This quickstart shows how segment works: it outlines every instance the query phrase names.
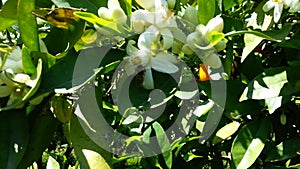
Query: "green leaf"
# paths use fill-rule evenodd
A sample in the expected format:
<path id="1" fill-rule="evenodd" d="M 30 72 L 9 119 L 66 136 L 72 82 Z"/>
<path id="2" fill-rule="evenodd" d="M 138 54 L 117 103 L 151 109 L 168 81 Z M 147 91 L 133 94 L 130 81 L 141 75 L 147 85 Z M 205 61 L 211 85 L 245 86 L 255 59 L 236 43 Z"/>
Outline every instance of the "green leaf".
<path id="1" fill-rule="evenodd" d="M 132 10 L 132 0 L 124 0 L 124 4 L 125 2 L 127 16 L 131 16 Z"/>
<path id="2" fill-rule="evenodd" d="M 38 63 L 36 70 L 36 74 L 34 75 L 34 79 L 31 80 L 33 80 L 32 84 L 33 86 L 28 92 L 22 99 L 22 101 L 28 101 L 26 100 L 30 99 L 30 97 L 34 95 L 38 89 L 40 85 L 42 72 L 42 63 L 43 65 L 41 58 L 40 60 L 39 58 Z"/>
<path id="3" fill-rule="evenodd" d="M 50 54 L 56 56 L 56 55 L 65 53 L 71 49 L 77 42 L 81 37 L 84 31 L 86 23 L 82 20 L 78 20 L 80 21 L 74 21 L 70 22 L 69 27 L 69 29 L 63 29 L 55 27 L 53 27 L 49 33 L 47 35 L 45 39 L 43 39 L 45 43 Z"/>
<path id="4" fill-rule="evenodd" d="M 25 152 L 28 144 L 29 134 L 28 125 L 25 113 L 21 110 L 10 110 L 12 111 L 8 111 L 0 112 L 0 147 L 1 153 L 0 164 L 0 168 L 7 169 L 13 168 L 17 168 L 18 165 L 24 155 Z"/>
<path id="5" fill-rule="evenodd" d="M 16 23 L 17 23 L 17 6 L 18 0 L 8 0 L 2 7 L 0 13 L 0 31 L 2 31 L 9 27 L 10 26 Z"/>
<path id="6" fill-rule="evenodd" d="M 36 71 L 36 67 L 34 63 L 33 62 L 32 58 L 31 58 L 29 49 L 25 46 L 22 49 L 22 63 L 24 71 L 27 74 L 32 74 L 36 73 L 37 69 Z"/>
<path id="7" fill-rule="evenodd" d="M 271 122 L 267 119 L 262 119 L 258 121 L 254 121 L 247 124 L 242 128 L 235 139 L 234 139 L 231 150 L 232 154 L 233 163 L 236 167 L 237 169 L 241 169 L 248 168 L 254 163 L 260 154 L 263 149 L 265 145 L 266 140 L 268 137 L 271 131 Z"/>
<path id="8" fill-rule="evenodd" d="M 198 95 L 198 90 L 194 90 L 196 91 L 177 91 L 175 92 L 175 96 L 181 99 L 186 100 L 193 98 L 197 93 Z"/>
<path id="9" fill-rule="evenodd" d="M 267 162 L 271 162 L 280 161 L 292 158 L 297 156 L 300 151 L 300 146 L 299 141 L 300 143 L 300 137 L 298 137 L 282 142 L 272 149 L 270 150 L 272 151 L 268 152 L 266 160 Z"/>
<path id="10" fill-rule="evenodd" d="M 60 123 L 54 117 L 52 113 L 49 109 L 47 109 L 40 107 L 41 108 L 37 109 L 29 115 L 30 133 L 29 140 L 29 144 L 23 158 L 18 167 L 18 169 L 23 169 L 25 166 L 25 168 L 29 166 L 34 162 L 39 160 L 45 150 L 49 145 L 53 137 L 55 131 L 57 131 L 57 128 Z M 43 113 L 41 113 L 41 110 L 43 110 Z M 19 128 L 20 130 L 23 128 Z"/>
<path id="11" fill-rule="evenodd" d="M 238 129 L 240 125 L 240 123 L 235 121 L 232 122 L 228 124 L 227 124 L 217 131 L 216 136 L 213 140 L 213 144 L 215 144 L 221 141 L 226 139 L 234 134 Z"/>
<path id="12" fill-rule="evenodd" d="M 204 25 L 206 25 L 210 19 L 212 19 L 215 15 L 215 7 L 216 9 L 215 4 L 216 6 L 215 1 L 216 0 L 197 0 L 198 4 L 198 12 L 199 22 Z"/>
<path id="13" fill-rule="evenodd" d="M 35 0 L 19 0 L 18 5 L 18 10 L 17 8 L 18 16 L 18 20 L 19 28 L 21 35 L 22 40 L 24 44 L 28 49 L 30 51 L 39 51 L 39 46 L 38 31 L 37 26 L 36 19 L 34 15 L 32 15 L 32 11 L 35 10 Z"/>
<path id="14" fill-rule="evenodd" d="M 91 137 L 87 135 L 83 128 L 87 129 L 90 127 L 86 126 L 82 126 L 86 122 L 80 122 L 81 119 L 77 118 L 74 114 L 71 119 L 70 134 L 71 141 L 75 151 L 76 156 L 78 159 L 80 163 L 80 168 L 97 168 L 110 169 L 111 161 L 111 154 L 102 148 L 93 141 Z M 107 148 L 109 144 L 109 141 L 104 138 L 99 138 L 99 135 L 101 135 L 101 131 L 97 131 L 97 140 L 102 139 L 101 143 L 106 144 Z M 105 126 L 101 129 L 105 130 Z M 93 133 L 92 129 L 89 132 Z M 99 128 L 99 125 L 98 127 L 95 128 Z M 101 125 L 103 124 L 98 124 Z"/>
<path id="15" fill-rule="evenodd" d="M 251 99 L 261 100 L 262 99 L 271 98 L 279 96 L 281 90 L 284 85 L 284 84 L 288 82 L 287 77 L 287 72 L 285 71 L 279 72 L 281 73 L 276 73 L 276 69 L 275 72 L 269 74 L 263 73 L 250 82 L 247 87 L 244 91 L 240 98 L 240 101 Z"/>
<path id="16" fill-rule="evenodd" d="M 163 152 L 163 156 L 165 161 L 166 166 L 170 169 L 172 166 L 172 153 L 170 143 L 168 138 L 164 130 L 160 124 L 156 122 L 155 121 L 152 125 L 156 134 L 157 140 L 162 152 Z"/>
<path id="17" fill-rule="evenodd" d="M 240 5 L 238 4 L 243 2 L 243 0 L 223 0 L 223 5 L 225 10 L 227 10 L 235 6 L 236 5 Z"/>
<path id="18" fill-rule="evenodd" d="M 49 156 L 47 163 L 46 169 L 60 169 L 59 163 L 53 158 L 54 157 Z"/>

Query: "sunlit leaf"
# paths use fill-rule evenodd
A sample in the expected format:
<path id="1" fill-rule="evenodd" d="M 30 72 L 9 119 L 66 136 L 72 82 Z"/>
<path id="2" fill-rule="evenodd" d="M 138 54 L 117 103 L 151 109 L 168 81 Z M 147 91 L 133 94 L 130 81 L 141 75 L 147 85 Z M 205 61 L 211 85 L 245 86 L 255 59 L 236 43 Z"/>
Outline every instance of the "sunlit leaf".
<path id="1" fill-rule="evenodd" d="M 31 13 L 34 9 L 35 11 L 35 0 L 19 0 L 18 5 L 18 20 L 19 28 L 21 35 L 22 40 L 24 44 L 28 49 L 30 51 L 39 51 L 38 29 L 37 26 L 36 18 Z"/>
<path id="2" fill-rule="evenodd" d="M 263 120 L 255 121 L 251 122 L 245 125 L 239 132 L 236 138 L 234 139 L 231 151 L 232 152 L 232 156 L 233 162 L 237 169 L 241 169 L 248 168 L 253 164 L 260 154 L 263 149 L 265 145 L 266 140 L 268 137 L 271 131 L 271 124 L 269 120 L 267 119 L 261 119 Z"/>
<path id="3" fill-rule="evenodd" d="M 53 157 L 49 156 L 47 163 L 46 169 L 60 169 L 60 165 L 59 164 Z"/>
<path id="4" fill-rule="evenodd" d="M 155 121 L 152 125 L 156 134 L 157 140 L 162 152 L 163 152 L 163 156 L 167 167 L 170 168 L 172 167 L 172 153 L 169 140 L 164 130 L 160 124 L 156 122 Z"/>
<path id="5" fill-rule="evenodd" d="M 220 129 L 217 131 L 216 136 L 213 140 L 214 145 L 215 144 L 220 141 L 224 140 L 233 135 L 238 129 L 240 125 L 240 123 L 235 121 L 232 122 L 224 126 Z"/>
<path id="6" fill-rule="evenodd" d="M 284 84 L 288 82 L 287 77 L 287 75 L 286 71 L 284 71 L 282 72 L 277 74 L 269 75 L 264 75 L 264 73 L 260 75 L 252 81 L 250 82 L 248 86 L 244 91 L 241 97 L 240 96 L 240 101 L 243 101 L 249 99 L 259 99 L 257 100 L 275 97 L 279 96 L 281 90 L 284 85 Z"/>
<path id="7" fill-rule="evenodd" d="M 80 163 L 81 168 L 97 168 L 110 169 L 111 161 L 111 154 L 95 143 L 90 136 L 86 134 L 82 126 L 84 122 L 81 122 L 77 121 L 81 118 L 77 118 L 74 114 L 71 119 L 70 134 L 71 141 L 75 151 L 75 153 Z M 102 144 L 107 143 L 106 147 L 107 145 L 108 147 L 108 141 L 103 138 L 99 138 L 97 139 L 102 139 Z M 105 128 L 102 129 L 105 130 Z"/>

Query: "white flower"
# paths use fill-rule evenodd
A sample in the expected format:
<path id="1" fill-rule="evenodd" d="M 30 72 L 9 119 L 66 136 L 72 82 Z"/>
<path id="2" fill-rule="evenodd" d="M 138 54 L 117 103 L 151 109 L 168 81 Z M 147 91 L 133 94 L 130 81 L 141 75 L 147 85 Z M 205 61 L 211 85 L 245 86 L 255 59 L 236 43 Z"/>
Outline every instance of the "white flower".
<path id="1" fill-rule="evenodd" d="M 186 37 L 182 31 L 178 29 L 175 17 L 172 12 L 168 10 L 167 6 L 167 2 L 163 0 L 154 0 L 155 3 L 150 5 L 147 3 L 144 4 L 144 6 L 149 5 L 145 8 L 147 9 L 151 9 L 151 11 L 149 10 L 137 10 L 133 12 L 131 19 L 133 26 L 134 30 L 138 33 L 143 33 L 139 36 L 145 36 L 144 32 L 145 33 L 146 33 L 148 37 L 148 33 L 153 36 L 155 36 L 151 39 L 160 39 L 160 36 L 162 36 L 162 42 L 159 44 L 162 45 L 164 49 L 168 49 L 173 46 L 174 38 L 180 40 L 180 41 L 184 41 Z"/>
<path id="2" fill-rule="evenodd" d="M 289 7 L 290 7 L 289 12 L 296 12 L 300 11 L 300 1 L 298 0 L 285 0 L 286 5 Z"/>
<path id="3" fill-rule="evenodd" d="M 145 70 L 145 74 L 144 78 L 143 85 L 146 89 L 152 89 L 154 88 L 154 84 L 152 74 L 152 70 L 150 69 L 153 69 L 159 72 L 166 73 L 171 74 L 169 73 L 174 73 L 178 71 L 178 68 L 174 63 L 178 62 L 177 61 L 175 56 L 169 53 L 166 53 L 164 50 L 153 48 L 152 43 L 153 42 L 151 38 L 153 36 L 143 36 L 145 37 L 140 37 L 137 44 L 138 48 L 134 47 L 135 42 L 133 41 L 129 41 L 127 48 L 127 53 L 129 56 L 127 65 L 125 65 L 125 71 L 126 71 L 128 75 L 132 75 L 138 67 L 142 66 Z M 145 38 L 147 39 L 142 39 Z"/>
<path id="4" fill-rule="evenodd" d="M 165 0 L 135 0 L 139 5 L 145 9 L 146 9 L 150 11 L 157 11 L 157 8 L 160 6 L 158 5 L 163 5 L 164 7 L 168 7 L 168 2 Z"/>
<path id="5" fill-rule="evenodd" d="M 105 8 L 106 7 L 100 7 L 98 11 L 98 15 L 102 18 L 106 20 L 118 22 L 117 23 L 125 24 L 127 19 L 126 16 L 126 15 L 122 8 L 121 8 L 119 3 L 118 0 L 109 0 L 107 6 L 109 7 Z"/>
<path id="6" fill-rule="evenodd" d="M 284 4 L 285 3 L 284 0 L 270 0 L 265 3 L 267 4 L 264 4 L 263 9 L 264 12 L 267 12 L 274 8 L 274 14 L 273 12 L 274 22 L 276 23 L 278 22 L 281 16 L 283 10 Z"/>
<path id="7" fill-rule="evenodd" d="M 183 46 L 183 51 L 185 52 L 189 52 L 185 54 L 191 54 L 190 49 L 192 49 L 202 60 L 204 64 L 212 67 L 213 68 L 218 68 L 222 66 L 221 61 L 217 53 L 217 52 L 222 50 L 225 49 L 226 45 L 225 41 L 222 39 L 216 41 L 213 38 L 214 35 L 218 35 L 222 37 L 223 33 L 224 24 L 223 20 L 220 16 L 216 16 L 218 17 L 213 18 L 208 22 L 206 26 L 200 24 L 196 27 L 196 31 L 189 34 L 186 40 L 187 43 Z"/>
<path id="8" fill-rule="evenodd" d="M 5 62 L 4 65 L 1 70 L 12 69 L 14 73 L 18 73 L 23 72 L 22 59 L 22 50 L 17 46 L 8 56 Z M 1 56 L 0 58 L 0 65 L 4 64 L 3 63 L 2 62 Z"/>
<path id="9" fill-rule="evenodd" d="M 6 70 L 1 72 L 0 77 L 0 87 L 1 91 L 0 94 L 0 98 L 10 96 L 8 101 L 7 104 L 8 105 L 9 105 L 15 102 L 14 101 L 19 99 L 23 97 L 27 93 L 29 89 L 28 87 L 33 87 L 33 81 L 31 80 L 29 75 L 21 73 L 15 74 L 12 69 L 6 69 Z"/>

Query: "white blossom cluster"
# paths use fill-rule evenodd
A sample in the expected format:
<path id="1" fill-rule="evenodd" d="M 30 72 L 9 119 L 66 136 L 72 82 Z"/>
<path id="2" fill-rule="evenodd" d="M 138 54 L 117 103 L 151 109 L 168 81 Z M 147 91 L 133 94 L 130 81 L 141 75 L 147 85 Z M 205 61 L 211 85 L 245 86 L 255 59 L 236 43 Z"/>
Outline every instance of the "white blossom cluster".
<path id="1" fill-rule="evenodd" d="M 202 59 L 203 63 L 213 68 L 217 68 L 221 67 L 221 61 L 217 52 L 223 50 L 226 46 L 225 41 L 221 40 L 215 44 L 211 43 L 212 37 L 215 33 L 222 34 L 223 28 L 223 19 L 219 16 L 213 19 L 206 25 L 201 24 L 197 26 L 195 32 L 187 35 L 179 28 L 176 21 L 176 17 L 172 11 L 176 2 L 175 0 L 135 0 L 142 9 L 138 9 L 132 12 L 130 19 L 131 26 L 134 32 L 139 35 L 137 42 L 133 40 L 128 41 L 126 50 L 128 55 L 127 59 L 128 63 L 125 67 L 125 71 L 130 75 L 134 74 L 137 67 L 142 66 L 145 70 L 143 85 L 146 89 L 154 89 L 154 84 L 151 69 L 164 73 L 168 73 L 169 74 L 177 72 L 179 68 L 175 65 L 178 61 L 174 53 L 167 52 L 170 49 L 176 47 L 175 41 L 179 41 L 184 44 L 182 51 L 186 54 L 190 54 L 195 53 Z M 108 8 L 101 7 L 98 11 L 99 17 L 106 20 L 113 21 L 117 23 L 124 24 L 128 21 L 125 13 L 117 0 L 108 0 Z M 197 17 L 197 9 L 189 6 L 186 12 L 186 19 L 190 19 L 193 24 L 195 16 L 191 13 L 191 17 L 187 16 L 192 11 L 196 12 Z"/>
<path id="2" fill-rule="evenodd" d="M 277 23 L 281 17 L 281 15 L 284 7 L 285 8 L 289 8 L 289 12 L 291 12 L 291 13 L 300 11 L 300 1 L 298 0 L 268 0 L 264 6 L 263 7 L 264 12 L 267 12 L 271 10 L 272 9 L 274 9 L 273 18 L 275 23 Z"/>

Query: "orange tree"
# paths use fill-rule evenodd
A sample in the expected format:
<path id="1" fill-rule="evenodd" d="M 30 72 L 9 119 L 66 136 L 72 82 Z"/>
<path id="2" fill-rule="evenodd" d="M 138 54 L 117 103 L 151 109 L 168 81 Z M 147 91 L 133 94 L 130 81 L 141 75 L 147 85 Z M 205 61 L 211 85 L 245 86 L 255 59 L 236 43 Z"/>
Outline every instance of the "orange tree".
<path id="1" fill-rule="evenodd" d="M 300 124 L 299 103 L 300 77 L 299 73 L 300 59 L 299 32 L 300 2 L 296 0 L 266 0 L 262 1 L 246 0 L 134 0 L 105 0 L 101 1 L 83 0 L 8 0 L 0 2 L 0 148 L 2 152 L 0 156 L 0 168 L 134 168 L 298 168 L 300 164 L 299 156 L 300 148 Z"/>

